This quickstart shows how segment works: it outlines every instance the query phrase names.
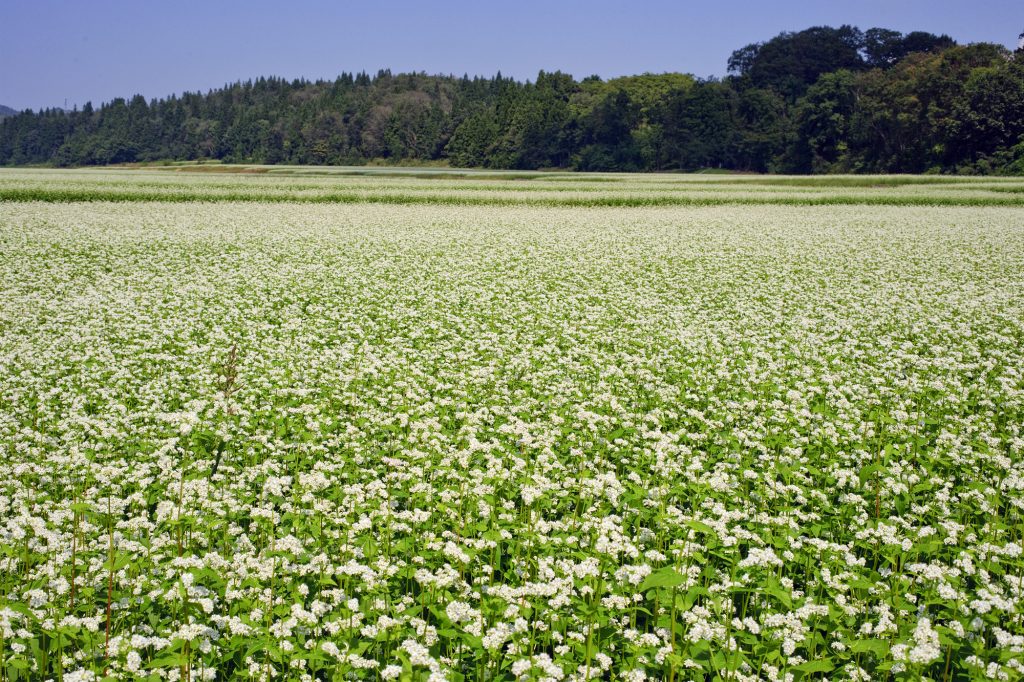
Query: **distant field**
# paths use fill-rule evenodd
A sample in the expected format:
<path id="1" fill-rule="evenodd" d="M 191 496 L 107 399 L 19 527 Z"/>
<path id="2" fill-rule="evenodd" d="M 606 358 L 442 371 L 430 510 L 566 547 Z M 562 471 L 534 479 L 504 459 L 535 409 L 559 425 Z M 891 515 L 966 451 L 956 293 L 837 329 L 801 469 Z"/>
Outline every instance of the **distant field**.
<path id="1" fill-rule="evenodd" d="M 218 168 L 0 172 L 0 680 L 616 680 L 1015 680 L 1024 674 L 1024 181 L 926 176 L 796 177 L 511 173 L 388 169 Z"/>
<path id="2" fill-rule="evenodd" d="M 421 169 L 209 165 L 205 166 L 156 166 L 145 169 L 60 171 L 40 170 L 0 171 L 0 201 L 89 201 L 355 203 L 600 207 L 691 206 L 746 204 L 804 205 L 985 206 L 1024 206 L 1024 178 L 973 178 L 948 176 L 799 176 L 539 173 Z"/>

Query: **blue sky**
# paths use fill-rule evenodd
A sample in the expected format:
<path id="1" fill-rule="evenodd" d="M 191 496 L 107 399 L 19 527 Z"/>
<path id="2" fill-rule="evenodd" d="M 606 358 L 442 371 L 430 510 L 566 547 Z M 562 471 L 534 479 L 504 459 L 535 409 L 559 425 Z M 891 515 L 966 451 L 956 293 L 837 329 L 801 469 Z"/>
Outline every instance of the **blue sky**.
<path id="1" fill-rule="evenodd" d="M 509 3 L 459 0 L 448 2 L 307 2 L 158 0 L 63 2 L 51 0 L 4 0 L 0 5 L 0 103 L 20 109 L 94 103 L 141 93 L 149 99 L 187 90 L 204 90 L 262 75 L 331 79 L 342 71 L 418 71 L 478 75 L 502 74 L 532 79 L 540 69 L 566 71 L 579 78 L 595 73 L 605 78 L 644 72 L 684 71 L 701 76 L 724 75 L 729 52 L 751 42 L 767 39 L 781 31 L 840 24 L 947 33 L 960 42 L 988 41 L 1014 46 L 1024 26 L 1024 3 L 1019 0 L 849 0 L 845 2 L 792 0 L 709 2 L 675 1 L 634 2 L 525 0 Z"/>

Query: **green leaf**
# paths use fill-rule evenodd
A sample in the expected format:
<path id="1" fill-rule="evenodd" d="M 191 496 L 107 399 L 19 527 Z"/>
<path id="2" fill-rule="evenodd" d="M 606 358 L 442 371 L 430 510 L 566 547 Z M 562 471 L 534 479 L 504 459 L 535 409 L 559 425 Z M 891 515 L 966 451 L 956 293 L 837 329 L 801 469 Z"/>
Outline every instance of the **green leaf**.
<path id="1" fill-rule="evenodd" d="M 859 474 L 859 478 L 862 485 L 876 473 L 888 473 L 888 470 L 882 465 L 878 463 L 873 463 L 862 468 Z"/>
<path id="2" fill-rule="evenodd" d="M 775 579 L 771 577 L 763 591 L 770 596 L 774 597 L 784 606 L 790 610 L 792 607 L 792 598 L 791 593 L 787 590 Z"/>
<path id="3" fill-rule="evenodd" d="M 880 658 L 884 657 L 888 653 L 890 646 L 887 641 L 875 639 L 870 639 L 866 640 L 858 640 L 850 643 L 849 648 L 854 653 L 871 653 Z"/>
<path id="4" fill-rule="evenodd" d="M 706 588 L 700 585 L 694 585 L 688 589 L 684 597 L 682 596 L 676 598 L 680 601 L 676 603 L 683 608 L 681 610 L 688 611 L 701 595 L 710 598 L 710 594 Z"/>
<path id="5" fill-rule="evenodd" d="M 793 667 L 791 670 L 808 674 L 822 672 L 829 672 L 833 670 L 834 666 L 830 661 L 824 660 L 817 660 L 813 661 L 809 661 Z"/>
<path id="6" fill-rule="evenodd" d="M 687 520 L 684 524 L 694 530 L 699 532 L 713 535 L 716 534 L 713 528 L 702 522 L 694 520 Z"/>
<path id="7" fill-rule="evenodd" d="M 149 669 L 166 668 L 172 668 L 179 667 L 186 664 L 188 659 L 182 652 L 174 652 L 162 655 L 155 658 L 146 666 Z"/>
<path id="8" fill-rule="evenodd" d="M 685 582 L 685 577 L 680 574 L 672 567 L 665 567 L 649 575 L 641 584 L 639 588 L 641 592 L 645 592 L 651 589 L 675 587 Z"/>

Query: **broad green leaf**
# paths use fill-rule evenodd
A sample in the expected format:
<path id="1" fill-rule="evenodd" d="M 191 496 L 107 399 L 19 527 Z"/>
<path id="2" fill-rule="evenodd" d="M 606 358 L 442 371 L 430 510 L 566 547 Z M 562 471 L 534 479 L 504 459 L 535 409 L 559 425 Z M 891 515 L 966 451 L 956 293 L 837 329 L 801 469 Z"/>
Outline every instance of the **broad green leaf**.
<path id="1" fill-rule="evenodd" d="M 809 674 L 823 672 L 829 672 L 833 670 L 835 666 L 828 660 L 820 660 L 808 661 L 793 667 L 791 670 Z"/>
<path id="2" fill-rule="evenodd" d="M 862 468 L 859 473 L 859 478 L 862 485 L 877 473 L 888 473 L 888 470 L 884 466 L 879 463 L 872 463 Z"/>
<path id="3" fill-rule="evenodd" d="M 694 520 L 687 520 L 684 524 L 692 529 L 702 533 L 711 534 L 716 534 L 713 528 L 702 522 Z"/>
<path id="4" fill-rule="evenodd" d="M 685 582 L 685 577 L 680 574 L 672 567 L 665 567 L 648 575 L 640 585 L 639 590 L 645 592 L 651 589 L 665 588 L 669 588 L 677 586 Z"/>
<path id="5" fill-rule="evenodd" d="M 859 640 L 849 643 L 850 650 L 855 653 L 871 653 L 880 658 L 888 654 L 890 646 L 887 641 L 875 639 L 869 639 L 867 640 Z"/>
<path id="6" fill-rule="evenodd" d="M 767 583 L 764 589 L 765 593 L 776 598 L 784 606 L 788 609 L 792 609 L 792 597 L 790 592 L 786 589 L 774 578 L 770 578 Z"/>

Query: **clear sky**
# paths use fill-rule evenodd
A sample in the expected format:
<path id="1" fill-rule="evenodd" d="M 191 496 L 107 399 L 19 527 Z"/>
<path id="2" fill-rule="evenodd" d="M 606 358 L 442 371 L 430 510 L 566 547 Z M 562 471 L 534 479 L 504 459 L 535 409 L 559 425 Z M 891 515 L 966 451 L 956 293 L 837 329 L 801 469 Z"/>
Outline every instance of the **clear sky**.
<path id="1" fill-rule="evenodd" d="M 903 31 L 920 30 L 948 34 L 961 43 L 985 41 L 1014 46 L 1024 26 L 1024 0 L 764 0 L 694 1 L 518 0 L 500 3 L 484 0 L 285 2 L 281 0 L 67 0 L 0 0 L 0 103 L 20 109 L 102 102 L 139 93 L 151 98 L 186 91 L 204 91 L 230 82 L 262 76 L 332 78 L 342 71 L 375 73 L 379 69 L 479 75 L 503 74 L 531 80 L 539 70 L 562 70 L 580 78 L 593 74 L 608 77 L 646 72 L 682 71 L 701 76 L 723 75 L 730 52 L 748 43 L 767 39 L 784 30 L 849 23 L 864 29 L 879 26 Z"/>

